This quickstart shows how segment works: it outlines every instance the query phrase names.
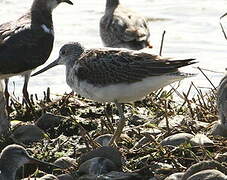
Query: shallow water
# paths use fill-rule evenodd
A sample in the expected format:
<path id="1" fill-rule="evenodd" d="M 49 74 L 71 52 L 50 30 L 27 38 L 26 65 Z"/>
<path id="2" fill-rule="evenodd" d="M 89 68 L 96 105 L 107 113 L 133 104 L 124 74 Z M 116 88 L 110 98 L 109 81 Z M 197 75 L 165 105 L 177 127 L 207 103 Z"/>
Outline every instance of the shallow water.
<path id="1" fill-rule="evenodd" d="M 200 67 L 220 72 L 224 72 L 226 66 L 227 54 L 227 40 L 225 40 L 219 25 L 219 17 L 227 11 L 227 1 L 223 0 L 214 1 L 212 0 L 133 0 L 122 0 L 122 3 L 128 7 L 135 10 L 145 16 L 154 19 L 161 19 L 156 21 L 151 21 L 149 25 L 151 32 L 151 40 L 154 47 L 149 53 L 159 54 L 160 43 L 163 30 L 166 30 L 163 52 L 163 56 L 181 58 L 195 58 L 200 62 L 193 67 Z M 90 48 L 103 46 L 99 36 L 99 21 L 103 13 L 105 5 L 105 0 L 73 0 L 74 6 L 63 4 L 58 7 L 54 10 L 53 18 L 55 29 L 55 44 L 51 56 L 45 65 L 57 58 L 60 47 L 65 43 L 69 41 L 79 41 L 86 47 Z M 65 81 L 65 70 L 63 66 L 59 66 L 35 77 L 30 78 L 29 88 L 28 89 L 30 93 L 36 93 L 40 95 L 44 92 L 48 86 L 53 94 L 58 94 L 66 92 L 71 92 Z M 14 0 L 0 0 L 0 23 L 2 23 L 17 18 L 29 9 L 32 2 L 31 0 L 16 1 Z M 212 87 L 206 79 L 197 69 L 188 67 L 183 69 L 184 71 L 198 73 L 196 77 L 187 79 L 182 82 L 181 90 L 186 90 L 189 86 L 192 80 L 196 86 L 202 87 Z M 18 76 L 10 79 L 10 91 L 15 92 L 16 96 L 21 96 L 21 92 L 24 79 Z M 212 82 L 217 86 L 224 73 L 205 72 Z M 227 31 L 227 18 L 223 20 Z M 37 70 L 43 67 L 41 65 Z"/>

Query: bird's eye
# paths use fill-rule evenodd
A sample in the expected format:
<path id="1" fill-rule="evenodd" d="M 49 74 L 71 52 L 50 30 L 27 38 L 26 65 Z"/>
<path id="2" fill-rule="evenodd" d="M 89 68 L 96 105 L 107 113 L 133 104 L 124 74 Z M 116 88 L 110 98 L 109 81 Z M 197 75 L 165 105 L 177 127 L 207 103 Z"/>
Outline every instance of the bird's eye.
<path id="1" fill-rule="evenodd" d="M 66 51 L 64 50 L 60 53 L 63 55 L 67 54 L 66 53 Z"/>

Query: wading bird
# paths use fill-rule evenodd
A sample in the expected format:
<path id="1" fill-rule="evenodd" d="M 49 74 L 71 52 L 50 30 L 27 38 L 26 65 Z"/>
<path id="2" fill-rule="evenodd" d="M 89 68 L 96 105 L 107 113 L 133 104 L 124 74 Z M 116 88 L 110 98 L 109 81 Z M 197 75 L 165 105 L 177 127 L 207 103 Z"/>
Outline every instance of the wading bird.
<path id="1" fill-rule="evenodd" d="M 126 48 L 134 50 L 139 50 L 148 47 L 148 48 L 152 48 L 152 46 L 149 39 L 150 37 L 150 32 L 146 21 L 144 17 L 143 17 L 137 13 L 131 10 L 126 8 L 120 4 L 119 0 L 106 0 L 106 7 L 104 16 L 101 18 L 100 23 L 100 34 L 103 44 L 108 47 L 122 48 Z"/>
<path id="2" fill-rule="evenodd" d="M 125 119 L 121 104 L 122 103 L 134 102 L 141 99 L 148 94 L 174 82 L 184 79 L 184 78 L 193 76 L 193 74 L 180 72 L 178 68 L 190 65 L 195 63 L 194 59 L 174 60 L 165 59 L 158 56 L 136 51 L 132 51 L 119 49 L 110 49 L 106 48 L 100 49 L 90 49 L 86 50 L 80 43 L 74 42 L 76 43 L 69 43 L 64 45 L 60 50 L 58 59 L 53 62 L 52 63 L 36 73 L 33 76 L 43 72 L 52 67 L 62 64 L 66 66 L 66 82 L 75 92 L 89 99 L 100 102 L 114 102 L 116 105 L 121 119 L 114 135 L 110 142 L 111 145 L 114 141 L 118 139 L 123 129 L 125 123 Z"/>
<path id="3" fill-rule="evenodd" d="M 24 147 L 20 146 L 21 145 L 11 144 L 13 145 L 9 145 L 3 149 L 0 155 L 0 180 L 15 180 L 16 173 L 17 169 L 24 165 L 25 164 L 30 163 L 41 164 L 51 166 L 58 168 L 60 168 L 59 167 L 53 164 L 41 161 L 30 156 Z"/>
<path id="4" fill-rule="evenodd" d="M 31 8 L 29 12 L 25 14 L 18 19 L 14 21 L 7 22 L 0 25 L 0 79 L 6 79 L 5 84 L 6 82 L 5 94 L 7 101 L 8 106 L 9 95 L 8 90 L 8 78 L 16 75 L 20 75 L 24 76 L 24 81 L 23 92 L 24 100 L 31 106 L 27 89 L 28 83 L 30 76 L 32 70 L 41 65 L 44 64 L 49 57 L 53 47 L 54 37 L 54 31 L 52 17 L 52 13 L 53 9 L 57 7 L 60 3 L 65 2 L 72 5 L 73 3 L 69 0 L 34 0 Z"/>

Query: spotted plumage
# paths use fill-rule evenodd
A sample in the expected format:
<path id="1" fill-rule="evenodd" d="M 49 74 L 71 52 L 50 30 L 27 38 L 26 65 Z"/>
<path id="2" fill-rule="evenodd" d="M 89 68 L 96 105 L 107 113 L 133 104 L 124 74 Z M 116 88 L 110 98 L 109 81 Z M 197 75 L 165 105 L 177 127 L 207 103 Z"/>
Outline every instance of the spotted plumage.
<path id="1" fill-rule="evenodd" d="M 172 83 L 193 75 L 194 74 L 184 73 L 179 71 L 178 68 L 195 63 L 194 59 L 176 60 L 171 60 L 154 55 L 148 54 L 141 52 L 118 49 L 86 49 L 78 43 L 68 43 L 61 48 L 58 59 L 33 75 L 36 75 L 43 72 L 46 70 L 59 64 L 64 64 L 66 67 L 66 80 L 68 85 L 77 93 L 87 98 L 100 102 L 114 102 L 118 109 L 121 119 L 120 123 L 110 143 L 111 144 L 119 138 L 125 123 L 124 115 L 121 107 L 119 103 L 124 103 L 136 101 L 141 99 L 149 93 Z"/>
<path id="2" fill-rule="evenodd" d="M 62 47 L 59 54 L 59 58 L 50 65 L 34 74 L 38 74 L 58 64 L 66 64 L 66 79 L 67 83 L 74 91 L 83 96 L 100 102 L 112 102 L 117 101 L 122 103 L 125 102 L 129 102 L 141 99 L 150 92 L 156 90 L 174 82 L 190 76 L 190 74 L 179 72 L 178 68 L 195 63 L 194 59 L 178 60 L 170 60 L 154 55 L 141 52 L 118 49 L 86 49 L 78 43 L 69 43 Z"/>
<path id="3" fill-rule="evenodd" d="M 119 0 L 106 0 L 106 7 L 104 16 L 101 18 L 100 23 L 100 35 L 103 42 L 105 46 L 109 47 L 122 48 L 126 48 L 134 50 L 138 50 L 147 47 L 151 48 L 152 46 L 149 39 L 150 37 L 150 32 L 146 22 L 145 18 L 140 15 L 137 13 L 131 10 L 126 8 L 120 4 Z"/>
<path id="4" fill-rule="evenodd" d="M 113 84 L 124 83 L 128 84 L 136 82 L 141 81 L 145 78 L 152 76 L 158 76 L 166 74 L 172 73 L 172 75 L 177 75 L 181 76 L 180 72 L 177 69 L 183 66 L 189 65 L 193 63 L 192 59 L 182 60 L 174 60 L 163 59 L 160 61 L 161 57 L 159 56 L 144 53 L 140 53 L 131 51 L 118 50 L 93 49 L 84 52 L 81 56 L 76 63 L 78 66 L 77 71 L 76 69 L 75 74 L 80 81 L 88 81 L 86 82 L 92 84 L 95 86 L 101 86 L 101 87 Z"/>

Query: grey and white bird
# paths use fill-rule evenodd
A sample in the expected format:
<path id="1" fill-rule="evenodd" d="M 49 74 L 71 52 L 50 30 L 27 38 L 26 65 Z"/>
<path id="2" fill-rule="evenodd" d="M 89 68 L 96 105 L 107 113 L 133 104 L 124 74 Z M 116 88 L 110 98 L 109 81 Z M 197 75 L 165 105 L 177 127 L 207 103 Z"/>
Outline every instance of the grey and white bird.
<path id="1" fill-rule="evenodd" d="M 220 136 L 227 137 L 227 75 L 225 76 L 224 76 L 222 80 L 221 80 L 217 90 L 217 99 L 216 104 L 217 102 L 217 107 L 219 114 L 219 120 L 214 124 L 209 133 L 213 134 L 211 135 L 216 135 Z"/>
<path id="2" fill-rule="evenodd" d="M 7 22 L 0 25 L 0 79 L 6 79 L 6 98 L 8 99 L 9 94 L 7 89 L 8 87 L 8 78 L 16 75 L 20 75 L 24 76 L 23 96 L 26 101 L 30 103 L 27 89 L 28 83 L 30 76 L 32 70 L 46 62 L 50 55 L 53 47 L 54 39 L 54 31 L 52 17 L 52 13 L 53 9 L 57 7 L 60 3 L 65 2 L 69 4 L 74 4 L 69 0 L 34 0 L 31 8 L 28 13 L 25 14 L 18 19 L 14 21 Z"/>
<path id="3" fill-rule="evenodd" d="M 66 65 L 66 82 L 75 92 L 86 98 L 99 102 L 114 102 L 118 109 L 121 119 L 116 132 L 110 142 L 111 145 L 115 139 L 118 139 L 125 124 L 125 119 L 120 102 L 123 103 L 133 102 L 142 98 L 151 92 L 159 89 L 176 81 L 182 80 L 187 77 L 190 77 L 194 74 L 184 73 L 179 71 L 178 68 L 195 63 L 194 59 L 175 60 L 171 60 L 158 56 L 136 51 L 125 50 L 121 49 L 110 49 L 106 48 L 100 49 L 90 49 L 86 50 L 80 43 L 74 42 L 76 43 L 69 43 L 64 45 L 60 50 L 58 59 L 53 62 L 41 70 L 35 73 L 33 76 L 43 72 L 52 67 L 62 64 Z"/>
<path id="4" fill-rule="evenodd" d="M 0 155 L 0 180 L 15 180 L 16 178 L 16 170 L 25 164 L 30 163 L 41 164 L 55 167 L 60 168 L 56 166 L 56 165 L 42 161 L 41 161 L 30 156 L 24 147 L 20 146 L 21 145 L 11 144 L 13 145 L 9 145 L 3 149 Z"/>
<path id="5" fill-rule="evenodd" d="M 103 42 L 105 46 L 109 47 L 120 48 L 126 48 L 134 50 L 139 50 L 145 48 L 145 47 L 152 48 L 152 46 L 149 39 L 150 37 L 150 32 L 146 21 L 144 17 L 143 17 L 137 13 L 131 10 L 126 8 L 120 4 L 119 0 L 106 0 L 106 7 L 104 16 L 101 18 L 100 23 L 100 35 Z"/>

